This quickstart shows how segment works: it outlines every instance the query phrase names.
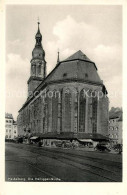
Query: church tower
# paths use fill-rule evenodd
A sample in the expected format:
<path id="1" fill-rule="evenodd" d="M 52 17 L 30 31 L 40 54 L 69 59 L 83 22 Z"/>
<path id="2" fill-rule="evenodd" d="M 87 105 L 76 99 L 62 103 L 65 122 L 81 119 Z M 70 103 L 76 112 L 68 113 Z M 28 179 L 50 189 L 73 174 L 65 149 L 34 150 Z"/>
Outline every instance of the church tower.
<path id="1" fill-rule="evenodd" d="M 45 52 L 42 45 L 41 40 L 42 42 L 42 36 L 40 32 L 39 25 L 40 24 L 38 21 L 38 30 L 35 37 L 36 41 L 35 47 L 34 48 L 32 52 L 32 58 L 30 64 L 31 62 L 31 70 L 30 77 L 27 83 L 28 85 L 28 95 L 32 94 L 32 93 L 39 85 L 45 78 L 46 76 L 46 65 L 45 56 Z"/>

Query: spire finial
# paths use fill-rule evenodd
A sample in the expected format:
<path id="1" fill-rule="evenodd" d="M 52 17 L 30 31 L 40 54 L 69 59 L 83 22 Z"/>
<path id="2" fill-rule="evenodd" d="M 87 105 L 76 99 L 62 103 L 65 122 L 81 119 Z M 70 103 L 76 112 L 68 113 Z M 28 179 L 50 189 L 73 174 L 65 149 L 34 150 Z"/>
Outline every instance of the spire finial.
<path id="1" fill-rule="evenodd" d="M 36 19 L 38 20 L 37 25 L 38 23 L 38 29 L 35 37 L 36 41 L 36 46 L 41 46 L 42 47 L 41 43 L 42 39 L 42 36 L 40 32 L 39 26 L 40 22 L 39 21 L 39 17 Z"/>
<path id="2" fill-rule="evenodd" d="M 38 25 L 38 31 L 40 31 L 39 26 L 40 22 L 39 21 L 39 16 L 38 18 L 38 23 L 37 21 Z"/>
<path id="3" fill-rule="evenodd" d="M 39 16 L 38 19 L 38 24 L 40 24 L 39 20 Z"/>
<path id="4" fill-rule="evenodd" d="M 60 59 L 59 61 L 59 48 L 58 51 L 57 63 L 59 63 Z"/>

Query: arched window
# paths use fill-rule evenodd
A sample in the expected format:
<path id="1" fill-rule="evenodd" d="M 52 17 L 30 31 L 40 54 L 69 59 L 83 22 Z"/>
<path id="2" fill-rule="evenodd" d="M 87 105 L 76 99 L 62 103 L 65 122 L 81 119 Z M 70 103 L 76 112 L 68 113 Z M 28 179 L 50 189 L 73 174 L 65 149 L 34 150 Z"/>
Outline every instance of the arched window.
<path id="1" fill-rule="evenodd" d="M 47 94 L 47 97 L 45 99 L 44 112 L 44 121 L 43 119 L 44 123 L 44 132 L 46 133 L 48 131 L 49 117 L 49 98 Z"/>
<path id="2" fill-rule="evenodd" d="M 65 93 L 65 100 L 64 98 L 65 104 L 65 110 L 64 117 L 65 115 L 64 126 L 64 131 L 71 131 L 71 102 L 72 98 L 70 90 L 66 90 Z"/>
<path id="3" fill-rule="evenodd" d="M 79 102 L 80 100 L 79 105 L 79 132 L 85 132 L 85 119 L 86 115 L 85 117 L 86 113 L 86 99 L 84 91 L 85 90 L 81 90 L 80 95 L 80 97 Z"/>
<path id="4" fill-rule="evenodd" d="M 59 99 L 58 94 L 55 90 L 53 93 L 52 102 L 52 131 L 55 132 L 57 131 L 58 125 L 58 97 Z"/>
<path id="5" fill-rule="evenodd" d="M 97 131 L 97 97 L 95 96 L 93 97 L 92 98 L 92 127 L 93 133 L 96 133 Z"/>

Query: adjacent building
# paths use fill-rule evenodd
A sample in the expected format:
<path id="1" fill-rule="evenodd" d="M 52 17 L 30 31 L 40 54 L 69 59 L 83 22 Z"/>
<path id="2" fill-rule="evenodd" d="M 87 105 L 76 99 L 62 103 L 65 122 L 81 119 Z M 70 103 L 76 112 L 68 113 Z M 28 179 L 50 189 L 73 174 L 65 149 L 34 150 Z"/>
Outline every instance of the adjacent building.
<path id="1" fill-rule="evenodd" d="M 42 36 L 39 27 L 39 22 L 38 25 L 38 30 L 35 37 L 36 41 L 35 47 L 32 52 L 31 67 L 31 73 L 27 83 L 28 85 L 28 98 L 19 111 L 17 122 L 19 135 L 23 135 L 30 132 L 34 135 L 39 136 L 43 139 L 67 139 L 71 140 L 76 139 L 87 139 L 100 140 L 107 139 L 108 133 L 108 111 L 109 101 L 107 95 L 107 91 L 103 82 L 99 77 L 96 64 L 92 61 L 80 50 L 75 53 L 66 59 L 62 61 L 59 60 L 59 52 L 56 67 L 51 71 L 49 75 L 46 75 L 46 67 L 45 52 L 42 45 Z"/>
<path id="2" fill-rule="evenodd" d="M 16 121 L 13 121 L 13 138 L 19 137 L 18 136 L 17 123 Z"/>
<path id="3" fill-rule="evenodd" d="M 122 117 L 122 110 L 116 110 L 118 109 L 114 110 L 114 112 L 109 114 L 109 138 L 110 138 L 112 143 L 115 144 L 120 143 L 118 144 L 122 144 L 122 120 L 123 122 Z"/>
<path id="4" fill-rule="evenodd" d="M 17 125 L 18 124 L 14 121 L 13 116 L 13 115 L 9 113 L 5 113 L 5 138 L 8 139 L 13 139 L 18 136 Z"/>

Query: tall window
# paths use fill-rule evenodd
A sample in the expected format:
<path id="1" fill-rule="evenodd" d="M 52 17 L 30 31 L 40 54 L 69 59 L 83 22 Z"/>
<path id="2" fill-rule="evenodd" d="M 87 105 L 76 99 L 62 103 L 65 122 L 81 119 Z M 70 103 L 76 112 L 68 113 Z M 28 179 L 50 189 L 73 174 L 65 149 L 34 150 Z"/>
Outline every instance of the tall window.
<path id="1" fill-rule="evenodd" d="M 53 132 L 57 131 L 58 125 L 58 93 L 55 92 L 57 91 L 54 91 L 52 99 L 52 130 Z"/>
<path id="2" fill-rule="evenodd" d="M 45 129 L 45 117 L 43 117 L 43 133 Z"/>
<path id="3" fill-rule="evenodd" d="M 47 130 L 47 119 L 46 121 L 47 115 L 47 104 L 45 104 L 44 107 L 44 112 L 43 125 L 43 132 L 46 132 Z"/>
<path id="4" fill-rule="evenodd" d="M 85 95 L 84 90 L 81 90 L 80 94 L 80 98 L 79 102 L 80 100 L 79 105 L 79 132 L 85 132 L 85 119 L 86 115 L 85 117 L 86 109 L 86 99 Z"/>
<path id="5" fill-rule="evenodd" d="M 92 100 L 92 119 L 93 123 L 91 124 L 93 124 L 93 128 L 91 129 L 93 129 L 93 133 L 96 133 L 97 131 L 97 97 L 93 97 Z"/>
<path id="6" fill-rule="evenodd" d="M 65 91 L 65 110 L 64 117 L 65 115 L 64 127 L 64 131 L 71 131 L 71 99 L 72 99 L 70 90 L 66 90 L 68 91 Z"/>
<path id="7" fill-rule="evenodd" d="M 77 132 L 77 127 L 78 123 L 77 119 L 78 115 L 78 101 L 77 90 L 75 94 L 74 108 L 74 132 Z"/>

